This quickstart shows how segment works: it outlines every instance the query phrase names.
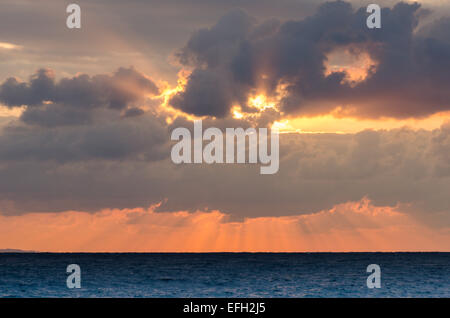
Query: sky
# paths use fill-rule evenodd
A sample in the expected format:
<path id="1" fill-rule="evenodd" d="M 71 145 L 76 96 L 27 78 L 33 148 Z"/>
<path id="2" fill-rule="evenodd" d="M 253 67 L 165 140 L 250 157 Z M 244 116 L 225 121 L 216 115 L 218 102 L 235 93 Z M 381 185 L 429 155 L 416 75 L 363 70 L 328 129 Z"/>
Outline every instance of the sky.
<path id="1" fill-rule="evenodd" d="M 415 1 L 380 1 L 382 28 L 368 30 L 366 6 L 374 1 L 258 0 L 187 0 L 75 1 L 81 8 L 81 29 L 66 28 L 66 1 L 3 0 L 0 4 L 0 248 L 58 252 L 240 252 L 450 251 L 450 2 L 442 0 Z M 279 172 L 262 176 L 256 164 L 174 164 L 171 160 L 171 132 L 177 127 L 192 128 L 194 119 L 202 119 L 205 127 L 276 127 L 281 131 Z"/>

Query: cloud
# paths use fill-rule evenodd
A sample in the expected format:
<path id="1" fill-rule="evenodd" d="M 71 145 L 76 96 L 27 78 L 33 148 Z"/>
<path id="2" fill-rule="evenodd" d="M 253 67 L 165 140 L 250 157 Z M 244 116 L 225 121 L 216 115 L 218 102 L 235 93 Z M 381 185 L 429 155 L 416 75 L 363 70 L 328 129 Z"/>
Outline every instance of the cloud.
<path id="1" fill-rule="evenodd" d="M 80 0 L 76 2 L 82 9 L 84 26 L 75 33 L 65 27 L 67 15 L 65 11 L 68 4 L 57 0 L 43 0 L 38 3 L 32 0 L 3 0 L 0 4 L 0 39 L 4 42 L 13 43 L 22 46 L 23 50 L 0 50 L 0 58 L 2 65 L 0 72 L 0 80 L 19 70 L 21 75 L 29 74 L 35 70 L 36 65 L 30 60 L 57 70 L 59 76 L 81 72 L 93 74 L 109 71 L 118 65 L 133 65 L 149 74 L 162 76 L 167 80 L 176 81 L 177 67 L 167 63 L 167 57 L 187 39 L 191 32 L 202 26 L 214 24 L 220 16 L 233 7 L 238 6 L 260 17 L 282 16 L 286 17 L 303 16 L 312 11 L 317 4 L 317 0 L 280 0 L 276 3 L 270 0 L 242 0 L 238 2 L 226 2 L 219 0 L 192 0 L 188 1 L 172 0 L 149 0 L 144 3 L 140 0 L 130 0 L 125 3 L 116 0 L 112 6 L 109 0 L 99 0 L 94 2 L 87 0 Z"/>
<path id="2" fill-rule="evenodd" d="M 23 122 L 29 125 L 35 125 L 47 127 L 78 125 L 89 123 L 92 119 L 91 113 L 75 107 L 67 107 L 63 104 L 48 104 L 46 105 L 40 105 L 40 107 L 30 107 L 25 110 L 20 117 Z"/>
<path id="3" fill-rule="evenodd" d="M 249 95 L 260 92 L 278 99 L 281 111 L 287 116 L 295 115 L 308 116 L 336 112 L 343 116 L 371 118 L 389 117 L 396 118 L 419 118 L 450 109 L 448 89 L 450 78 L 446 70 L 450 65 L 450 45 L 446 26 L 448 19 L 435 20 L 427 32 L 417 32 L 420 19 L 426 16 L 418 3 L 399 3 L 391 8 L 387 7 L 382 9 L 382 28 L 371 30 L 366 27 L 367 14 L 365 7 L 355 10 L 349 2 L 335 1 L 321 4 L 316 13 L 304 19 L 280 22 L 275 20 L 258 22 L 243 10 L 235 10 L 225 15 L 212 27 L 201 29 L 192 35 L 188 42 L 177 54 L 179 61 L 185 66 L 194 68 L 194 75 L 190 77 L 184 92 L 180 92 L 172 101 L 173 106 L 191 114 L 225 117 L 233 105 L 238 104 L 246 110 Z M 363 80 L 353 82 L 347 80 L 350 76 L 345 68 L 327 73 L 325 67 L 331 53 L 345 49 L 357 56 L 368 55 L 373 63 Z M 210 74 L 229 85 L 221 85 L 220 95 L 217 91 L 207 94 L 213 81 L 205 80 L 197 74 Z M 276 89 L 283 87 L 282 94 Z"/>
<path id="4" fill-rule="evenodd" d="M 210 71 L 196 70 L 189 76 L 189 81 L 184 91 L 179 93 L 172 97 L 170 101 L 171 105 L 185 112 L 199 116 L 204 116 L 206 115 L 218 117 L 223 117 L 228 114 L 230 105 L 232 100 L 227 89 L 228 83 L 222 79 L 220 75 Z"/>
<path id="5" fill-rule="evenodd" d="M 153 81 L 135 68 L 121 68 L 112 74 L 66 76 L 59 80 L 49 69 L 38 70 L 26 83 L 10 77 L 0 87 L 0 101 L 12 108 L 27 105 L 19 120 L 3 124 L 0 136 L 0 214 L 14 215 L 32 212 L 59 212 L 69 210 L 94 212 L 102 209 L 143 207 L 161 202 L 157 212 L 220 210 L 234 218 L 285 216 L 313 213 L 329 209 L 338 204 L 367 197 L 377 206 L 395 206 L 402 204 L 405 212 L 436 227 L 448 224 L 449 151 L 448 124 L 434 131 L 399 129 L 388 131 L 366 131 L 356 134 L 282 134 L 280 172 L 272 176 L 260 176 L 256 165 L 174 165 L 170 160 L 170 130 L 177 126 L 189 127 L 192 123 L 180 117 L 168 125 L 163 114 L 147 107 L 146 96 L 154 97 L 160 92 Z M 280 94 L 282 109 L 288 115 L 296 113 L 313 114 L 329 112 L 334 104 L 328 101 L 351 101 L 340 110 L 344 115 L 373 116 L 410 116 L 420 116 L 433 111 L 433 100 L 446 100 L 446 74 L 433 61 L 445 62 L 446 44 L 444 35 L 435 33 L 437 26 L 421 34 L 414 32 L 420 9 L 417 5 L 403 4 L 384 9 L 385 25 L 393 32 L 361 30 L 352 26 L 364 20 L 365 13 L 344 2 L 332 2 L 321 6 L 317 13 L 305 19 L 284 21 L 272 19 L 259 22 L 241 10 L 233 10 L 212 27 L 198 31 L 178 54 L 181 62 L 194 69 L 184 90 L 171 98 L 172 105 L 188 113 L 214 116 L 204 121 L 205 127 L 246 127 L 254 123 L 228 117 L 231 104 L 246 102 L 248 96 L 261 87 L 269 94 Z M 354 86 L 344 81 L 345 72 L 323 73 L 327 54 L 339 47 L 353 45 L 368 51 L 378 67 L 363 81 Z M 413 88 L 422 78 L 429 81 L 426 87 L 396 94 L 392 89 L 406 77 Z M 410 107 L 383 107 L 377 102 L 407 101 L 414 99 Z M 267 110 L 266 124 L 281 114 Z M 286 84 L 286 96 L 276 91 L 280 81 Z M 433 95 L 424 107 L 419 107 L 427 94 Z M 244 104 L 243 112 L 256 111 Z M 352 105 L 359 97 L 364 103 Z"/>
<path id="6" fill-rule="evenodd" d="M 0 87 L 0 101 L 4 104 L 12 107 L 17 106 L 28 105 L 32 106 L 37 105 L 45 101 L 54 99 L 55 90 L 54 79 L 54 74 L 52 70 L 40 69 L 35 74 L 30 77 L 29 83 L 20 82 L 15 78 L 8 78 Z"/>
<path id="7" fill-rule="evenodd" d="M 321 211 L 342 203 L 368 197 L 375 206 L 395 206 L 401 204 L 405 212 L 431 226 L 440 227 L 450 224 L 448 197 L 447 190 L 450 186 L 449 146 L 450 130 L 447 125 L 433 131 L 415 130 L 406 128 L 383 131 L 368 130 L 354 134 L 281 134 L 280 139 L 280 170 L 276 175 L 260 176 L 258 165 L 247 164 L 223 165 L 174 165 L 170 159 L 170 132 L 175 126 L 189 127 L 193 124 L 179 119 L 170 126 L 150 111 L 140 116 L 124 117 L 110 108 L 94 117 L 96 121 L 90 124 L 52 127 L 37 127 L 18 122 L 4 127 L 0 139 L 0 213 L 14 215 L 32 212 L 53 212 L 70 210 L 95 211 L 107 208 L 124 208 L 143 207 L 161 202 L 158 212 L 219 210 L 238 220 L 249 217 L 287 216 Z M 239 123 L 226 120 L 205 120 L 204 126 L 234 127 Z"/>
<path id="8" fill-rule="evenodd" d="M 219 211 L 189 213 L 182 211 L 167 213 L 156 213 L 153 206 L 147 209 L 104 210 L 93 214 L 73 211 L 58 213 L 49 213 L 29 214 L 21 216 L 0 216 L 0 248 L 15 248 L 53 252 L 241 252 L 331 252 L 380 251 L 450 251 L 449 228 L 433 230 L 417 222 L 398 208 L 384 207 L 375 207 L 367 199 L 356 202 L 348 202 L 315 214 L 299 215 L 288 217 L 270 217 L 246 219 L 241 222 L 229 222 L 227 215 Z"/>
<path id="9" fill-rule="evenodd" d="M 107 113 L 102 112 L 96 116 L 105 118 L 101 121 L 97 121 L 91 124 L 54 127 L 50 125 L 42 125 L 46 122 L 51 122 L 58 113 L 54 112 L 47 113 L 40 112 L 42 129 L 20 124 L 11 124 L 3 129 L 3 133 L 0 136 L 0 161 L 8 162 L 31 161 L 44 161 L 57 162 L 61 164 L 69 162 L 95 160 L 123 160 L 132 158 L 142 160 L 160 160 L 168 155 L 169 143 L 167 128 L 156 118 L 152 116 L 144 116 L 129 118 L 114 117 Z M 65 113 L 61 118 L 56 118 L 61 125 L 64 119 L 68 125 L 67 120 L 77 121 L 84 119 Z M 25 112 L 21 119 L 28 124 L 32 112 Z"/>
<path id="10" fill-rule="evenodd" d="M 18 45 L 12 44 L 13 43 L 4 42 L 0 42 L 0 49 L 11 50 L 16 50 L 22 48 Z"/>
<path id="11" fill-rule="evenodd" d="M 63 78 L 57 82 L 53 71 L 48 69 L 41 69 L 31 76 L 29 82 L 20 82 L 14 78 L 10 78 L 0 85 L 0 102 L 10 107 L 28 106 L 22 116 L 22 120 L 28 124 L 47 126 L 52 126 L 82 124 L 88 122 L 91 118 L 90 112 L 99 108 L 107 108 L 120 111 L 129 108 L 134 108 L 135 103 L 144 100 L 146 96 L 154 96 L 159 94 L 159 89 L 152 80 L 132 67 L 128 68 L 120 68 L 111 75 L 100 75 L 90 76 L 86 74 L 81 74 L 71 78 Z"/>

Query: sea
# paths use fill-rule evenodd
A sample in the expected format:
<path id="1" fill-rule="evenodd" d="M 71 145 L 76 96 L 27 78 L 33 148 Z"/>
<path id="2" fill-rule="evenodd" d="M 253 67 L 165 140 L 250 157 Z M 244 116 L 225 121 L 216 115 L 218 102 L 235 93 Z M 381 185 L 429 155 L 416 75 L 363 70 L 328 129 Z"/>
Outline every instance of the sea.
<path id="1" fill-rule="evenodd" d="M 286 297 L 371 297 L 450 297 L 450 253 L 0 253 L 0 297 L 196 297 L 267 297 L 271 298 Z M 367 281 L 372 272 L 366 272 L 369 264 L 377 264 L 380 269 L 380 288 L 368 288 Z M 68 288 L 67 281 L 72 279 L 72 272 L 66 272 L 69 264 L 78 264 L 80 271 L 79 276 L 80 288 Z"/>

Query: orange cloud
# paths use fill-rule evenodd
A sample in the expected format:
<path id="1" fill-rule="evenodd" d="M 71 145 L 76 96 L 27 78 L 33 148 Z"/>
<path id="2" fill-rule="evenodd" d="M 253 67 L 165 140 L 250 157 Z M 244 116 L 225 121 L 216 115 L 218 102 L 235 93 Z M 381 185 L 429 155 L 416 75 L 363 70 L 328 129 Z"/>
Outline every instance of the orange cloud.
<path id="1" fill-rule="evenodd" d="M 371 72 L 375 71 L 377 65 L 376 61 L 372 60 L 369 54 L 366 52 L 350 47 L 351 48 L 337 49 L 328 54 L 325 64 L 325 75 L 327 76 L 335 72 L 344 72 L 346 75 L 344 82 L 346 82 L 353 86 L 367 78 Z"/>
<path id="2" fill-rule="evenodd" d="M 431 229 L 395 208 L 373 206 L 368 199 L 337 205 L 332 209 L 313 214 L 284 217 L 266 217 L 247 219 L 241 222 L 227 222 L 227 215 L 218 211 L 187 213 L 189 212 L 156 213 L 153 206 L 148 209 L 105 210 L 93 214 L 82 212 L 71 211 L 60 213 L 35 213 L 18 216 L 0 216 L 0 249 L 7 248 L 56 252 L 242 252 L 315 252 L 326 251 L 337 252 L 360 251 L 450 251 L 450 229 Z"/>

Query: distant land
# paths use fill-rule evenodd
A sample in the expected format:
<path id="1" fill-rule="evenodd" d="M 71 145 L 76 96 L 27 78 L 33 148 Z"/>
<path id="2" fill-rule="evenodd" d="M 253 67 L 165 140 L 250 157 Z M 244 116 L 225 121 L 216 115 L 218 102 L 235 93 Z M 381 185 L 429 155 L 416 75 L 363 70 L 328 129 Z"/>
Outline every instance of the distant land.
<path id="1" fill-rule="evenodd" d="M 0 249 L 0 253 L 34 253 L 37 251 L 32 251 L 16 249 Z"/>

